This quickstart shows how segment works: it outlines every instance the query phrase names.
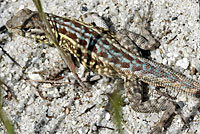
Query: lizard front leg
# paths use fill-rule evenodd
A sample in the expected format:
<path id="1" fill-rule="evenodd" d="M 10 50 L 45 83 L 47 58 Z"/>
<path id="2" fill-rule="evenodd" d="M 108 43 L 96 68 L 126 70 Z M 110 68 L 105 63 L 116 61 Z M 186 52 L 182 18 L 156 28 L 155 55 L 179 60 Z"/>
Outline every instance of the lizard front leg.
<path id="1" fill-rule="evenodd" d="M 156 112 L 157 113 L 161 111 L 165 111 L 163 115 L 162 116 L 161 120 L 157 123 L 155 127 L 153 128 L 152 133 L 161 133 L 162 131 L 162 129 L 170 118 L 176 113 L 176 106 L 174 102 L 166 99 L 156 99 L 150 100 L 143 102 L 142 101 L 142 87 L 141 82 L 135 79 L 133 80 L 125 80 L 125 90 L 126 88 L 128 98 L 131 106 L 134 111 L 144 113 L 152 113 Z"/>
<path id="2" fill-rule="evenodd" d="M 152 50 L 160 46 L 160 43 L 155 39 L 153 34 L 151 32 L 150 23 L 152 20 L 152 12 L 151 10 L 152 6 L 152 2 L 151 2 L 148 7 L 148 10 L 146 14 L 145 15 L 144 11 L 142 15 L 140 15 L 139 11 L 135 10 L 134 16 L 131 17 L 126 21 L 124 29 L 120 30 L 117 33 L 116 32 L 117 36 L 123 35 L 127 35 L 129 39 L 131 39 L 137 46 L 138 47 L 144 50 Z M 134 22 L 134 26 L 136 28 L 139 30 L 134 30 L 134 32 L 130 31 L 131 27 L 133 27 L 129 24 L 132 23 Z"/>
<path id="3" fill-rule="evenodd" d="M 88 12 L 88 13 L 81 15 L 79 18 L 80 21 L 85 22 L 90 24 L 94 24 L 92 25 L 97 26 L 105 29 L 109 29 L 108 25 L 106 23 L 101 16 L 100 17 L 97 13 L 93 12 Z"/>

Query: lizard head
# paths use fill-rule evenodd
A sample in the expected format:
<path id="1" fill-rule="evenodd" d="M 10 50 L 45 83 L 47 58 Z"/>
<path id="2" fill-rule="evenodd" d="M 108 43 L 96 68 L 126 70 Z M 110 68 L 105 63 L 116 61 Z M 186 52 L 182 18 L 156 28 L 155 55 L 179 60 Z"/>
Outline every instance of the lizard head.
<path id="1" fill-rule="evenodd" d="M 26 30 L 30 28 L 30 24 L 29 26 L 26 24 L 30 23 L 30 20 L 34 13 L 32 13 L 34 12 L 26 8 L 24 9 L 23 9 L 19 11 L 13 16 L 12 16 L 10 20 L 7 21 L 6 26 L 9 31 L 14 33 L 22 35 L 23 32 L 25 32 L 25 28 Z"/>
<path id="2" fill-rule="evenodd" d="M 26 8 L 24 8 L 16 13 L 15 15 L 11 17 L 11 19 L 7 21 L 6 26 L 9 31 L 15 34 L 17 34 L 26 37 L 34 39 L 39 41 L 43 41 L 45 37 L 45 34 L 41 28 L 41 26 L 44 26 L 42 22 L 39 17 L 39 14 L 35 11 L 31 11 L 30 9 Z M 43 36 L 43 39 L 39 38 Z"/>

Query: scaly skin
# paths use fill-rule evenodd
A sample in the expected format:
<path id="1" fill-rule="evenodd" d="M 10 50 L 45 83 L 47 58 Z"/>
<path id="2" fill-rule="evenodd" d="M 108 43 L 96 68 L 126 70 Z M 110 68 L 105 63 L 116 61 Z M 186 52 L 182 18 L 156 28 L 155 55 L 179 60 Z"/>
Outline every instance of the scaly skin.
<path id="1" fill-rule="evenodd" d="M 162 99 L 156 100 L 150 100 L 145 102 L 141 102 L 141 91 L 143 90 L 140 81 L 158 87 L 162 87 L 177 91 L 199 96 L 200 92 L 200 83 L 188 78 L 181 74 L 174 71 L 163 65 L 142 57 L 139 53 L 136 46 L 132 45 L 132 41 L 138 46 L 148 45 L 148 40 L 144 37 L 135 33 L 123 30 L 118 33 L 113 33 L 106 29 L 74 19 L 65 17 L 61 17 L 51 14 L 46 14 L 49 22 L 59 42 L 59 45 L 64 51 L 69 52 L 77 58 L 77 60 L 87 68 L 101 75 L 113 78 L 122 78 L 125 83 L 125 88 L 127 91 L 129 100 L 133 109 L 138 112 L 142 112 L 146 113 L 153 112 L 165 111 L 165 112 L 160 122 L 153 131 L 154 132 L 160 133 L 162 128 L 171 115 L 175 113 L 175 104 L 171 101 Z M 41 27 L 45 28 L 45 26 L 39 17 L 38 13 L 27 9 L 22 9 L 7 22 L 6 26 L 10 31 L 35 40 L 40 42 L 49 43 L 49 41 Z"/>

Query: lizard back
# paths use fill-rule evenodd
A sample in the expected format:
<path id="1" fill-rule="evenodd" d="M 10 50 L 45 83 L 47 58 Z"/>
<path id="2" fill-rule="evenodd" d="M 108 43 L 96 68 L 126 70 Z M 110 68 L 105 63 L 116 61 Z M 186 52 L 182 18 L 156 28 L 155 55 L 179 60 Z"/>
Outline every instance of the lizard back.
<path id="1" fill-rule="evenodd" d="M 59 46 L 66 51 L 69 52 L 76 57 L 78 61 L 91 70 L 101 75 L 104 75 L 110 77 L 128 79 L 138 79 L 152 85 L 157 86 L 164 87 L 178 91 L 196 95 L 200 95 L 200 85 L 199 83 L 180 74 L 175 72 L 167 67 L 163 65 L 136 55 L 132 52 L 128 50 L 120 44 L 113 33 L 109 32 L 109 30 L 89 24 L 80 21 L 75 19 L 65 17 L 61 17 L 51 14 L 46 14 L 53 31 L 55 34 L 59 43 Z M 40 42 L 49 43 L 49 41 L 45 34 L 41 28 L 45 26 L 39 17 L 38 13 L 27 9 L 22 9 L 14 16 L 8 21 L 6 25 L 9 30 L 19 34 L 26 37 L 35 39 L 35 40 Z"/>

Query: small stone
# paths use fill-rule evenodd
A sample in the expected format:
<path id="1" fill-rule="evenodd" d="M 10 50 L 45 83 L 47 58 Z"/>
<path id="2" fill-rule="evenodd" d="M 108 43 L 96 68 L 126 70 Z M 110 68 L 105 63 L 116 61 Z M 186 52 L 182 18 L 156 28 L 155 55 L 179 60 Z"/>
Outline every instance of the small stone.
<path id="1" fill-rule="evenodd" d="M 172 21 L 177 20 L 178 19 L 177 15 L 176 17 L 172 17 Z"/>
<path id="2" fill-rule="evenodd" d="M 95 126 L 93 126 L 92 129 L 93 131 L 97 131 L 97 127 Z"/>
<path id="3" fill-rule="evenodd" d="M 24 9 L 24 5 L 22 5 L 18 8 L 20 9 Z"/>
<path id="4" fill-rule="evenodd" d="M 187 69 L 189 65 L 189 62 L 187 58 L 183 58 L 183 59 L 177 61 L 176 66 L 179 66 L 183 68 L 183 69 Z"/>
<path id="5" fill-rule="evenodd" d="M 108 113 L 106 113 L 105 118 L 107 120 L 111 119 L 110 118 L 110 114 Z"/>
<path id="6" fill-rule="evenodd" d="M 72 125 L 76 125 L 77 123 L 77 121 L 73 120 L 72 123 Z"/>
<path id="7" fill-rule="evenodd" d="M 165 66 L 166 65 L 168 61 L 167 60 L 165 57 L 162 62 Z"/>
<path id="8" fill-rule="evenodd" d="M 44 83 L 42 86 L 42 87 L 47 88 L 51 88 L 53 86 L 49 83 Z"/>
<path id="9" fill-rule="evenodd" d="M 66 107 L 65 112 L 67 116 L 70 112 L 70 109 L 68 108 L 67 109 Z"/>
<path id="10" fill-rule="evenodd" d="M 29 73 L 28 74 L 29 78 L 32 80 L 42 80 L 42 78 L 39 74 Z"/>

